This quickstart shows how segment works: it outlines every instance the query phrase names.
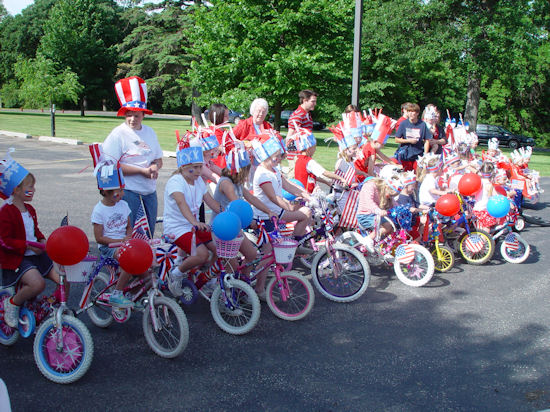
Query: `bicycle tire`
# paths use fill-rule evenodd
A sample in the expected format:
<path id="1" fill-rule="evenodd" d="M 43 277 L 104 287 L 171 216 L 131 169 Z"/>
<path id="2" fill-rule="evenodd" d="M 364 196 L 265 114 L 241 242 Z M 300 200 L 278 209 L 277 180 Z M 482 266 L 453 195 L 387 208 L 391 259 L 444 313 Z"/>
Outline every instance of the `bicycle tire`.
<path id="1" fill-rule="evenodd" d="M 160 327 L 159 331 L 154 331 L 151 315 L 151 303 L 148 304 L 143 314 L 142 323 L 145 338 L 150 348 L 159 356 L 163 358 L 175 358 L 184 351 L 187 346 L 189 339 L 189 328 L 187 319 L 185 314 L 181 307 L 173 300 L 164 296 L 158 296 L 153 300 L 156 317 Z"/>
<path id="2" fill-rule="evenodd" d="M 7 347 L 14 345 L 17 341 L 20 335 L 17 327 L 13 328 L 9 327 L 4 321 L 3 317 L 4 309 L 4 300 L 8 299 L 12 296 L 8 291 L 4 290 L 5 291 L 0 291 L 0 312 L 2 315 L 0 318 L 0 344 Z"/>
<path id="3" fill-rule="evenodd" d="M 414 252 L 414 256 L 410 262 L 406 263 L 401 262 L 398 258 L 395 258 L 393 266 L 395 274 L 401 282 L 409 286 L 416 287 L 420 287 L 425 285 L 432 279 L 434 272 L 434 261 L 431 254 L 426 248 L 420 245 L 412 243 L 405 246 L 412 248 Z M 404 246 L 406 245 L 399 245 L 398 247 Z"/>
<path id="4" fill-rule="evenodd" d="M 507 262 L 517 264 L 523 263 L 529 256 L 530 252 L 530 245 L 520 236 L 516 233 L 512 232 L 506 236 L 506 240 L 502 241 L 500 247 L 500 252 L 502 256 Z M 509 236 L 513 236 L 518 242 L 517 248 L 513 247 L 509 247 L 506 241 Z"/>
<path id="5" fill-rule="evenodd" d="M 112 307 L 108 303 L 108 299 L 101 297 L 101 295 L 110 289 L 105 289 L 109 284 L 109 276 L 101 271 L 93 280 L 93 284 L 90 293 L 90 299 L 93 305 L 88 308 L 86 312 L 92 323 L 96 326 L 102 328 L 106 328 L 111 325 L 114 321 L 112 314 Z"/>
<path id="6" fill-rule="evenodd" d="M 492 258 L 495 248 L 495 243 L 492 237 L 486 231 L 478 229 L 469 233 L 464 233 L 460 238 L 458 242 L 458 248 L 462 257 L 468 264 L 479 265 L 486 263 Z M 466 244 L 468 239 L 472 239 L 473 236 L 478 236 L 482 243 L 482 249 L 476 253 L 469 250 Z"/>
<path id="7" fill-rule="evenodd" d="M 62 384 L 66 384 L 74 382 L 81 378 L 88 370 L 93 359 L 94 347 L 93 341 L 90 333 L 86 326 L 79 320 L 72 316 L 62 315 L 63 352 L 56 351 L 57 331 L 55 324 L 55 318 L 52 316 L 43 322 L 37 331 L 33 347 L 34 359 L 41 373 L 48 379 L 56 383 Z"/>
<path id="8" fill-rule="evenodd" d="M 440 256 L 438 258 L 438 251 L 434 248 L 431 252 L 434 262 L 434 266 L 435 270 L 441 273 L 447 272 L 454 267 L 455 259 L 453 250 L 448 246 L 439 244 L 438 248 L 439 246 Z"/>
<path id="9" fill-rule="evenodd" d="M 333 246 L 336 258 L 334 260 L 325 248 L 321 250 L 315 255 L 312 265 L 311 271 L 313 283 L 317 290 L 326 298 L 334 302 L 345 303 L 351 302 L 359 298 L 366 292 L 370 278 L 370 267 L 362 253 L 351 247 L 339 244 Z M 338 274 L 336 277 L 334 268 L 338 268 Z"/>
<path id="10" fill-rule="evenodd" d="M 285 302 L 282 297 L 279 282 L 275 276 L 268 284 L 266 291 L 267 302 L 270 309 L 276 316 L 284 320 L 293 321 L 302 319 L 309 314 L 313 307 L 315 299 L 314 291 L 312 286 L 309 281 L 302 276 L 292 271 L 290 272 L 284 272 L 280 274 L 281 287 L 284 288 L 289 297 Z"/>
<path id="11" fill-rule="evenodd" d="M 248 333 L 255 327 L 259 320 L 261 311 L 261 307 L 258 296 L 252 287 L 242 280 L 233 279 L 225 288 L 225 294 L 222 293 L 222 288 L 218 285 L 213 292 L 210 301 L 210 307 L 212 316 L 216 324 L 225 332 L 234 335 L 242 335 Z M 234 310 L 230 309 L 225 302 L 225 298 L 230 299 Z"/>

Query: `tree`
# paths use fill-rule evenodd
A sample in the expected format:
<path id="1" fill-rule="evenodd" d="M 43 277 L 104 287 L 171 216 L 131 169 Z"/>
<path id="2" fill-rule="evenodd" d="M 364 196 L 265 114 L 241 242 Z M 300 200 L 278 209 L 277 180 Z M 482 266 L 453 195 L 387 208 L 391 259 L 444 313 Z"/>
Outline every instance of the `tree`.
<path id="1" fill-rule="evenodd" d="M 41 54 L 55 62 L 58 67 L 69 67 L 78 75 L 78 81 L 84 86 L 80 96 L 81 115 L 83 116 L 89 98 L 97 108 L 100 100 L 112 95 L 112 85 L 117 62 L 116 45 L 121 38 L 119 14 L 120 10 L 113 0 L 59 0 L 52 9 L 49 18 L 44 27 L 44 35 L 41 41 L 39 49 Z"/>
<path id="2" fill-rule="evenodd" d="M 234 0 L 222 1 L 210 1 L 211 6 L 196 7 L 194 24 L 190 35 L 193 54 L 198 57 L 192 62 L 190 74 L 184 80 L 201 92 L 198 102 L 204 106 L 220 101 L 235 109 L 247 110 L 254 97 L 264 97 L 269 101 L 275 113 L 276 126 L 280 118 L 280 109 L 298 106 L 298 91 L 307 88 L 315 89 L 320 95 L 317 112 L 323 115 L 340 113 L 349 100 L 351 89 L 351 76 L 353 25 L 353 2 L 341 0 L 297 0 L 281 1 Z"/>

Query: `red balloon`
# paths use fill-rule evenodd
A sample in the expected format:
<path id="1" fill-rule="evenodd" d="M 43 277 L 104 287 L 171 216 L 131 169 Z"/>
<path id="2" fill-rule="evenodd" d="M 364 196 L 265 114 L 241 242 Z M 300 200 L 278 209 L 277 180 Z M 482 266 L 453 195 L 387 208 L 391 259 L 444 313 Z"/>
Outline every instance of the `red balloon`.
<path id="1" fill-rule="evenodd" d="M 505 189 L 500 185 L 494 185 L 495 191 L 500 194 L 504 196 L 507 196 L 507 193 Z"/>
<path id="2" fill-rule="evenodd" d="M 68 225 L 69 226 L 62 226 L 54 230 L 50 235 L 46 243 L 46 251 L 49 257 L 55 262 L 61 265 L 74 265 L 82 261 L 88 253 L 89 245 L 88 239 L 84 231 L 77 227 Z"/>
<path id="3" fill-rule="evenodd" d="M 437 201 L 435 206 L 437 213 L 438 211 L 441 215 L 450 217 L 456 215 L 460 210 L 460 202 L 457 196 L 453 194 L 447 194 L 440 197 Z"/>
<path id="4" fill-rule="evenodd" d="M 482 188 L 482 184 L 480 176 L 474 173 L 468 173 L 463 175 L 460 180 L 458 184 L 458 189 L 461 194 L 465 196 L 470 196 L 478 192 Z"/>
<path id="5" fill-rule="evenodd" d="M 118 250 L 118 259 L 120 267 L 125 271 L 133 275 L 141 274 L 147 271 L 151 267 L 153 260 L 153 253 L 149 243 L 142 239 L 130 239 L 121 245 Z"/>

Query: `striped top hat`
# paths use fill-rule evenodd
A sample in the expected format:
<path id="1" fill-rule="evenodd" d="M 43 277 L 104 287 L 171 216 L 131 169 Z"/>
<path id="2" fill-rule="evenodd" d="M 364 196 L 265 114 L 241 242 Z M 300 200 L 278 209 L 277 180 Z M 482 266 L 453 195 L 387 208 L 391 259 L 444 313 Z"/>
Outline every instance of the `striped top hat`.
<path id="1" fill-rule="evenodd" d="M 0 160 L 0 198 L 5 199 L 11 196 L 14 190 L 23 180 L 29 173 L 25 168 L 13 159 L 11 158 L 10 153 L 16 151 L 11 147 L 4 158 Z"/>
<path id="2" fill-rule="evenodd" d="M 133 76 L 117 81 L 115 84 L 115 90 L 121 107 L 116 116 L 124 116 L 127 111 L 141 111 L 147 114 L 151 115 L 153 112 L 147 109 L 147 87 L 145 82 L 141 77 Z"/>

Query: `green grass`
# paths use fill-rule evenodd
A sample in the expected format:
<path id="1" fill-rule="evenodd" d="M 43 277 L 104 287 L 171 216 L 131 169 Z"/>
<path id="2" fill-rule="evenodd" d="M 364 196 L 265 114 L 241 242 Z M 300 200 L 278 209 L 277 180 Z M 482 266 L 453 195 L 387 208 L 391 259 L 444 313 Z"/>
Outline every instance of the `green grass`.
<path id="1" fill-rule="evenodd" d="M 77 139 L 87 143 L 102 142 L 112 129 L 121 123 L 123 119 L 112 116 L 90 115 L 83 117 L 73 114 L 64 114 L 57 112 L 56 117 L 56 136 Z M 50 113 L 33 113 L 0 111 L 0 130 L 4 130 L 25 133 L 35 136 L 50 135 Z M 153 116 L 145 118 L 145 123 L 154 129 L 164 150 L 174 151 L 176 145 L 175 130 L 185 131 L 190 127 L 189 120 L 179 119 L 166 119 Z M 314 131 L 319 144 L 314 157 L 322 166 L 332 171 L 336 160 L 337 146 L 334 142 L 328 147 L 324 140 L 333 135 L 327 131 Z M 530 165 L 531 169 L 538 170 L 542 176 L 550 176 L 550 152 L 537 152 L 533 153 Z M 396 143 L 390 142 L 384 147 L 383 152 L 391 157 L 397 148 Z M 504 153 L 509 154 L 510 149 L 503 149 Z M 286 134 L 286 129 L 282 128 L 282 135 Z"/>

